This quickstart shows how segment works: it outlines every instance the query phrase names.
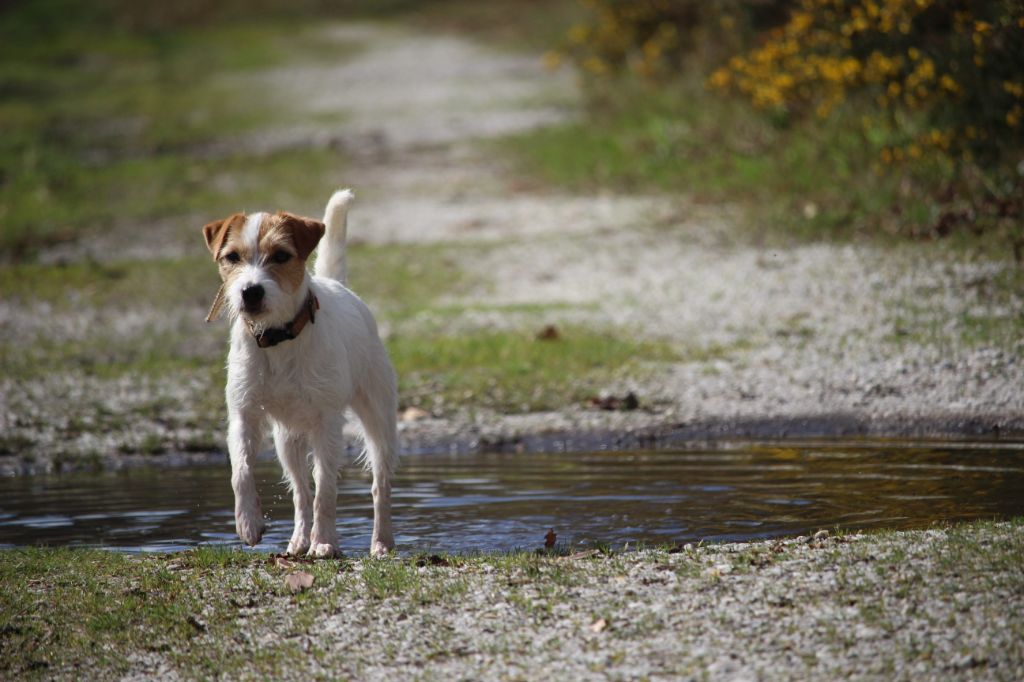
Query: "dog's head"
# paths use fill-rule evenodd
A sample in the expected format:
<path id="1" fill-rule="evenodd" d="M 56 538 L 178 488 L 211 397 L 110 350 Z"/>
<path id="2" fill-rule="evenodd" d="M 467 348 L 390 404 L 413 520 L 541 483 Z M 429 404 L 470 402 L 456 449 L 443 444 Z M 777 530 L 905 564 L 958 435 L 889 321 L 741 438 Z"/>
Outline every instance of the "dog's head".
<path id="1" fill-rule="evenodd" d="M 223 284 L 223 301 L 233 316 L 241 316 L 254 327 L 270 327 L 284 324 L 293 318 L 305 295 L 306 261 L 323 235 L 326 227 L 321 222 L 282 212 L 277 214 L 255 213 L 250 215 L 238 214 L 204 225 L 203 232 L 206 244 L 218 265 Z"/>

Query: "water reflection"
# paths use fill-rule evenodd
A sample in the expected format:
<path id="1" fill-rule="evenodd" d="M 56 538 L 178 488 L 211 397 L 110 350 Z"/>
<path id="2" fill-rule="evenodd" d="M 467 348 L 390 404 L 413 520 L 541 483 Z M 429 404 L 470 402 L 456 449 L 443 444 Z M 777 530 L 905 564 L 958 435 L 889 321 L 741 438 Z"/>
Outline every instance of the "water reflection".
<path id="1" fill-rule="evenodd" d="M 828 444 L 776 446 L 735 445 L 714 451 L 611 452 L 536 454 L 428 455 L 405 458 L 394 496 L 397 540 L 402 550 L 489 550 L 539 546 L 548 527 L 554 527 L 561 541 L 576 543 L 674 542 L 750 539 L 805 532 L 818 528 L 919 527 L 933 522 L 1024 514 L 1024 446 L 947 444 L 925 447 L 891 443 Z M 235 544 L 228 469 L 222 467 L 130 471 L 0 480 L 0 547 L 31 544 L 107 546 L 135 552 L 176 550 L 202 543 Z M 345 552 L 363 552 L 368 545 L 372 519 L 367 480 L 358 472 L 347 471 L 339 488 L 339 530 Z M 260 549 L 282 551 L 291 532 L 291 502 L 275 463 L 260 466 L 257 477 L 270 527 Z"/>

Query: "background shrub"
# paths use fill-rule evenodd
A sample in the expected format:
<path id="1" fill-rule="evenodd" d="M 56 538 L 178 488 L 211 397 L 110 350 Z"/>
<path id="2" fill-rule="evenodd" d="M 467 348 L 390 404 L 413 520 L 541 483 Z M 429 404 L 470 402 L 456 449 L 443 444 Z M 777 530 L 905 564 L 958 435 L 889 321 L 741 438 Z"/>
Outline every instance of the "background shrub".
<path id="1" fill-rule="evenodd" d="M 888 230 L 915 236 L 944 236 L 965 227 L 976 233 L 992 232 L 1009 237 L 1019 255 L 1024 247 L 1020 222 L 1024 200 L 1024 7 L 1020 0 L 765 0 L 738 2 L 583 0 L 590 18 L 570 29 L 560 54 L 574 60 L 592 87 L 626 73 L 656 89 L 684 88 L 679 77 L 699 73 L 712 93 L 736 97 L 779 127 L 823 139 L 845 137 L 824 132 L 823 126 L 859 133 L 866 155 L 834 150 L 822 155 L 847 175 L 877 175 L 877 191 L 889 204 L 882 217 L 877 200 L 857 202 L 851 213 L 868 204 Z M 607 88 L 593 87 L 588 89 L 607 99 Z M 828 185 L 828 168 L 823 166 L 821 184 Z M 763 149 L 763 153 L 783 154 L 785 149 Z M 867 185 L 860 190 L 865 197 L 873 191 Z M 902 226 L 892 230 L 893 216 Z"/>

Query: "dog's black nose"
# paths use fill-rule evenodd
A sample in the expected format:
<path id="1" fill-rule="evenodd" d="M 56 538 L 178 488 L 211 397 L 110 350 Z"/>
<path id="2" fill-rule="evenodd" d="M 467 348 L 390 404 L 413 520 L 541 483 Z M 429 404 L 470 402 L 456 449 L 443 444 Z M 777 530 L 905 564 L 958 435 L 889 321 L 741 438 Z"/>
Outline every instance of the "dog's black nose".
<path id="1" fill-rule="evenodd" d="M 241 293 L 243 302 L 247 308 L 251 308 L 261 303 L 264 297 L 265 292 L 262 285 L 253 285 L 243 289 Z"/>

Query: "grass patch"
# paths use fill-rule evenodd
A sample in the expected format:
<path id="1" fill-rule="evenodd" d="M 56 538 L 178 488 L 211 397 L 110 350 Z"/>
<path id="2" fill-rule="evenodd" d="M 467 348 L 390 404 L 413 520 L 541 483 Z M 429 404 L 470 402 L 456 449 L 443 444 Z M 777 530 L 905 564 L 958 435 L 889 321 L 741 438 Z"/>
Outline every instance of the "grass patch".
<path id="1" fill-rule="evenodd" d="M 389 349 L 400 378 L 400 391 L 405 403 L 442 411 L 453 405 L 469 405 L 512 413 L 557 409 L 579 402 L 596 393 L 614 378 L 645 371 L 647 363 L 677 361 L 681 355 L 668 343 L 636 340 L 625 334 L 594 331 L 581 328 L 565 328 L 558 340 L 543 341 L 525 333 L 476 332 L 450 336 L 394 336 L 389 341 Z"/>
<path id="2" fill-rule="evenodd" d="M 144 329 L 139 333 L 128 337 L 120 336 L 115 332 L 102 333 L 71 341 L 63 341 L 39 339 L 29 347 L 19 347 L 13 344 L 0 346 L 0 365 L 9 379 L 35 379 L 57 372 L 103 379 L 115 379 L 126 376 L 145 377 L 155 379 L 166 376 L 193 374 L 218 377 L 210 380 L 209 385 L 223 384 L 224 353 L 218 349 L 224 345 L 219 340 L 222 335 L 211 330 L 203 334 L 202 342 L 197 344 L 195 338 L 186 333 L 166 334 Z"/>
<path id="3" fill-rule="evenodd" d="M 87 307 L 124 309 L 130 307 L 159 308 L 169 303 L 203 308 L 203 318 L 220 282 L 216 269 L 202 243 L 199 225 L 194 227 L 195 254 L 187 257 L 149 261 L 78 262 L 61 265 L 21 264 L 0 268 L 0 287 L 7 300 L 22 304 L 45 303 L 58 312 L 70 312 Z M 441 245 L 371 245 L 354 243 L 348 249 L 351 288 L 369 303 L 385 311 L 390 318 L 396 316 L 403 318 L 434 307 L 439 299 L 464 293 L 477 284 L 458 266 L 468 247 Z M 168 292 L 173 292 L 173 300 L 168 301 Z"/>
<path id="4" fill-rule="evenodd" d="M 294 206 L 321 200 L 333 183 L 308 183 L 308 178 L 336 176 L 342 161 L 336 151 L 293 148 L 281 154 L 225 153 L 239 146 L 231 141 L 278 124 L 294 125 L 297 115 L 310 124 L 329 123 L 307 113 L 298 114 L 286 98 L 267 99 L 267 90 L 249 76 L 275 66 L 338 62 L 348 58 L 363 47 L 323 30 L 324 18 L 396 18 L 433 29 L 451 30 L 518 46 L 552 45 L 579 8 L 567 1 L 526 8 L 516 2 L 474 3 L 462 0 L 434 3 L 411 0 L 282 3 L 271 0 L 254 9 L 237 1 L 207 5 L 189 1 L 155 13 L 119 0 L 88 5 L 61 0 L 44 4 L 18 3 L 0 11 L 0 182 L 0 259 L 14 261 L 31 258 L 40 247 L 119 224 L 133 225 L 152 219 L 197 213 L 215 215 L 253 206 Z"/>
<path id="5" fill-rule="evenodd" d="M 448 326 L 467 311 L 492 310 L 485 306 L 459 306 L 443 302 L 480 284 L 458 268 L 465 247 L 439 245 L 389 246 L 352 245 L 352 287 L 376 310 L 379 319 L 397 329 L 387 342 L 399 376 L 403 403 L 445 412 L 464 406 L 518 412 L 555 409 L 579 402 L 605 388 L 607 383 L 651 371 L 652 363 L 719 357 L 730 351 L 724 348 L 693 350 L 683 354 L 665 342 L 635 340 L 629 335 L 559 325 L 560 339 L 540 342 L 529 332 L 471 332 L 447 335 Z M 14 304 L 47 304 L 38 314 L 70 317 L 88 310 L 80 329 L 59 334 L 28 332 L 0 343 L 0 365 L 7 376 L 30 380 L 58 372 L 112 379 L 129 375 L 154 378 L 185 374 L 209 377 L 209 386 L 223 385 L 225 324 L 205 325 L 202 319 L 220 280 L 200 245 L 195 256 L 172 260 L 139 262 L 81 263 L 58 267 L 28 264 L 0 269 L 0 287 Z M 527 315 L 566 309 L 559 306 L 518 305 L 500 309 L 504 313 Z M 402 332 L 404 323 L 425 314 L 439 320 L 426 332 Z M 130 333 L 117 327 L 121 318 L 140 316 L 142 320 Z M 161 320 L 168 314 L 182 321 L 168 330 Z M 174 303 L 168 308 L 168 291 L 174 291 Z"/>
<path id="6" fill-rule="evenodd" d="M 32 307 L 37 320 L 30 330 L 19 330 L 0 343 L 0 364 L 8 378 L 37 379 L 53 372 L 77 373 L 104 378 L 115 378 L 129 374 L 159 376 L 185 371 L 222 372 L 223 331 L 203 323 L 204 312 L 220 281 L 212 265 L 198 257 L 144 262 L 78 263 L 66 266 L 18 265 L 0 269 L 0 287 L 10 302 Z M 50 327 L 46 320 L 51 317 L 61 322 Z M 167 318 L 182 320 L 179 324 L 167 325 Z M 195 309 L 194 320 L 182 311 Z"/>
<path id="7" fill-rule="evenodd" d="M 5 653 L 0 669 L 13 676 L 49 677 L 59 671 L 90 669 L 90 675 L 115 676 L 129 669 L 128 655 L 152 656 L 169 661 L 199 678 L 220 673 L 242 663 L 267 672 L 281 671 L 301 654 L 287 641 L 270 644 L 252 657 L 240 655 L 236 648 L 199 644 L 210 636 L 219 642 L 229 642 L 238 637 L 243 623 L 237 615 L 254 593 L 264 597 L 278 588 L 277 576 L 259 567 L 266 557 L 234 550 L 200 549 L 174 556 L 134 557 L 98 550 L 58 549 L 21 549 L 0 553 L 0 642 Z M 250 627 L 265 621 L 260 618 L 245 623 Z"/>
<path id="8" fill-rule="evenodd" d="M 601 553 L 581 558 L 529 551 L 320 561 L 291 568 L 276 567 L 265 554 L 207 547 L 169 555 L 130 556 L 92 549 L 21 549 L 0 551 L 0 678 L 9 679 L 80 676 L 106 679 L 128 673 L 154 675 L 158 665 L 184 678 L 232 677 L 309 677 L 330 669 L 336 677 L 358 676 L 353 656 L 373 667 L 423 665 L 425 647 L 444 657 L 457 656 L 466 639 L 452 634 L 454 618 L 477 623 L 478 630 L 466 634 L 476 646 L 508 652 L 506 634 L 522 633 L 513 646 L 537 646 L 531 639 L 557 628 L 568 638 L 594 636 L 589 626 L 601 617 L 608 621 L 600 646 L 631 645 L 666 626 L 683 638 L 701 635 L 683 622 L 667 623 L 659 616 L 667 602 L 674 611 L 693 610 L 697 619 L 749 617 L 742 609 L 720 614 L 715 602 L 740 599 L 758 584 L 766 590 L 768 608 L 755 617 L 755 627 L 768 628 L 779 618 L 795 625 L 822 624 L 811 643 L 817 649 L 851 633 L 858 623 L 891 632 L 905 631 L 907 612 L 948 615 L 948 624 L 928 624 L 930 637 L 952 637 L 961 632 L 964 616 L 974 623 L 988 622 L 998 605 L 1019 592 L 1024 519 L 1003 522 L 978 521 L 941 529 L 941 534 L 874 532 L 835 538 L 819 548 L 790 542 L 778 553 L 775 540 L 737 547 L 700 546 L 682 554 L 663 549 L 643 552 Z M 282 582 L 291 570 L 309 571 L 316 579 L 308 591 L 291 595 Z M 993 645 L 1016 641 L 1021 619 L 1009 618 L 1006 628 L 994 630 Z M 823 607 L 838 607 L 857 620 L 848 624 L 820 619 Z M 891 652 L 909 662 L 918 660 L 914 641 Z M 782 585 L 762 569 L 779 564 L 792 579 Z M 708 579 L 707 570 L 724 562 L 737 569 Z M 838 575 L 835 585 L 822 590 L 822 576 Z M 359 630 L 355 641 L 350 630 L 337 630 L 339 624 Z M 526 676 L 542 675 L 545 669 L 527 669 Z"/>
<path id="9" fill-rule="evenodd" d="M 397 329 L 387 343 L 400 378 L 403 402 L 445 412 L 465 405 L 514 412 L 555 409 L 584 400 L 617 379 L 650 371 L 651 363 L 719 357 L 730 351 L 724 348 L 693 350 L 683 354 L 665 342 L 634 340 L 630 335 L 560 326 L 560 339 L 540 342 L 527 332 L 468 332 L 450 336 L 444 331 L 464 313 L 492 307 L 450 305 L 443 301 L 480 285 L 458 267 L 465 247 L 440 245 L 378 246 L 356 244 L 351 250 L 352 287 L 376 310 L 379 319 Z M 209 376 L 211 386 L 223 384 L 225 324 L 205 325 L 202 319 L 219 282 L 214 268 L 198 244 L 196 255 L 175 260 L 78 263 L 60 267 L 26 264 L 0 269 L 0 287 L 13 303 L 48 305 L 39 315 L 71 316 L 92 309 L 80 332 L 15 338 L 0 344 L 0 365 L 8 376 L 31 380 L 56 371 L 110 379 L 128 375 L 156 377 L 185 373 Z M 404 323 L 424 313 L 440 321 L 428 332 L 402 333 Z M 525 315 L 563 310 L 560 306 L 517 305 L 500 312 Z M 130 333 L 118 329 L 119 319 L 141 315 L 143 321 Z M 169 313 L 183 322 L 167 330 L 160 319 Z M 168 310 L 167 291 L 174 291 L 174 303 Z"/>
<path id="10" fill-rule="evenodd" d="M 323 176 L 338 165 L 337 154 L 324 150 L 294 150 L 270 156 L 216 152 L 213 143 L 290 119 L 292 112 L 285 102 L 268 107 L 261 89 L 237 77 L 283 63 L 335 61 L 348 57 L 358 46 L 337 41 L 311 22 L 268 20 L 149 30 L 104 20 L 102 12 L 66 8 L 49 16 L 38 7 L 19 5 L 4 12 L 0 61 L 0 125 L 5 132 L 0 141 L 0 255 L 9 260 L 27 256 L 42 244 L 121 223 L 132 223 L 199 210 L 216 214 L 250 204 L 299 200 L 313 192 L 319 197 L 325 188 L 308 186 L 307 177 Z"/>
<path id="11" fill-rule="evenodd" d="M 444 299 L 466 293 L 481 284 L 460 267 L 462 262 L 483 247 L 440 244 L 403 245 L 399 244 L 371 245 L 355 243 L 348 248 L 349 286 L 379 314 L 379 321 L 399 322 L 428 310 L 442 310 Z"/>
<path id="12" fill-rule="evenodd" d="M 842 238 L 869 232 L 876 234 L 900 231 L 904 222 L 927 224 L 937 216 L 932 199 L 915 191 L 915 177 L 897 173 L 882 177 L 871 170 L 885 141 L 861 134 L 859 112 L 851 108 L 831 120 L 791 126 L 706 91 L 701 77 L 694 73 L 654 88 L 624 78 L 591 84 L 584 119 L 513 135 L 498 144 L 517 161 L 526 176 L 581 191 L 601 190 L 686 192 L 705 203 L 731 202 L 748 209 L 747 222 L 753 231 L 796 236 Z M 942 176 L 950 169 L 936 167 L 917 170 L 922 177 Z"/>
<path id="13" fill-rule="evenodd" d="M 0 269 L 0 287 L 8 301 L 23 305 L 46 304 L 39 316 L 66 315 L 92 310 L 96 320 L 71 339 L 58 335 L 0 344 L 0 365 L 12 372 L 17 365 L 23 366 L 22 376 L 58 370 L 87 369 L 93 365 L 112 376 L 147 369 L 156 371 L 223 363 L 222 353 L 209 353 L 214 346 L 221 348 L 225 332 L 221 325 L 205 325 L 202 320 L 220 282 L 215 268 L 202 246 L 197 226 L 195 256 L 151 261 L 80 262 L 64 265 L 19 264 Z M 441 246 L 417 247 L 352 245 L 351 252 L 353 287 L 390 322 L 430 307 L 435 299 L 460 291 L 467 281 L 456 265 L 456 259 Z M 112 329 L 119 318 L 127 316 L 150 316 L 153 322 L 130 336 Z M 169 310 L 179 316 L 185 308 L 195 311 L 180 329 L 169 332 L 155 330 Z"/>
<path id="14" fill-rule="evenodd" d="M 958 296 L 974 302 L 969 305 L 960 305 L 955 313 L 920 302 L 937 295 L 931 287 L 921 291 L 921 299 L 908 298 L 892 303 L 890 314 L 891 334 L 886 338 L 889 342 L 898 345 L 911 344 L 937 347 L 951 352 L 959 349 L 992 347 L 1024 355 L 1024 309 L 1019 295 L 1024 288 L 1024 269 L 1006 266 L 993 273 L 983 273 L 962 284 L 957 284 Z"/>
<path id="15" fill-rule="evenodd" d="M 191 257 L 150 261 L 79 262 L 63 265 L 19 264 L 0 269 L 0 290 L 4 291 L 7 300 L 26 305 L 45 303 L 55 312 L 62 313 L 89 308 L 112 308 L 122 311 L 130 307 L 151 307 L 156 309 L 169 303 L 202 306 L 210 302 L 220 282 L 216 269 L 204 249 L 200 252 L 201 236 L 198 225 L 195 230 L 197 245 L 196 254 Z M 168 292 L 173 292 L 173 301 L 168 301 Z"/>
<path id="16" fill-rule="evenodd" d="M 479 2 L 472 0 L 443 0 L 410 4 L 403 18 L 430 29 L 460 33 L 488 43 L 515 49 L 546 50 L 561 42 L 568 27 L 586 15 L 581 3 L 568 0 L 499 0 L 488 2 Z"/>
<path id="17" fill-rule="evenodd" d="M 196 227 L 196 255 L 182 258 L 150 261 L 81 262 L 60 266 L 24 264 L 0 268 L 0 288 L 9 302 L 35 308 L 41 329 L 12 335 L 0 342 L 0 366 L 8 377 L 37 378 L 53 372 L 71 372 L 111 379 L 129 374 L 155 376 L 195 370 L 212 372 L 222 377 L 227 330 L 223 322 L 206 326 L 202 319 L 220 283 L 216 270 L 202 246 Z M 354 289 L 377 311 L 380 321 L 395 324 L 432 307 L 439 300 L 467 289 L 475 283 L 458 268 L 459 249 L 442 246 L 386 246 L 353 245 L 349 251 Z M 50 330 L 45 323 L 48 316 L 57 316 L 66 321 L 81 318 L 64 331 Z M 120 325 L 126 319 L 139 319 L 127 330 Z M 164 319 L 169 316 L 181 322 L 169 328 Z"/>

